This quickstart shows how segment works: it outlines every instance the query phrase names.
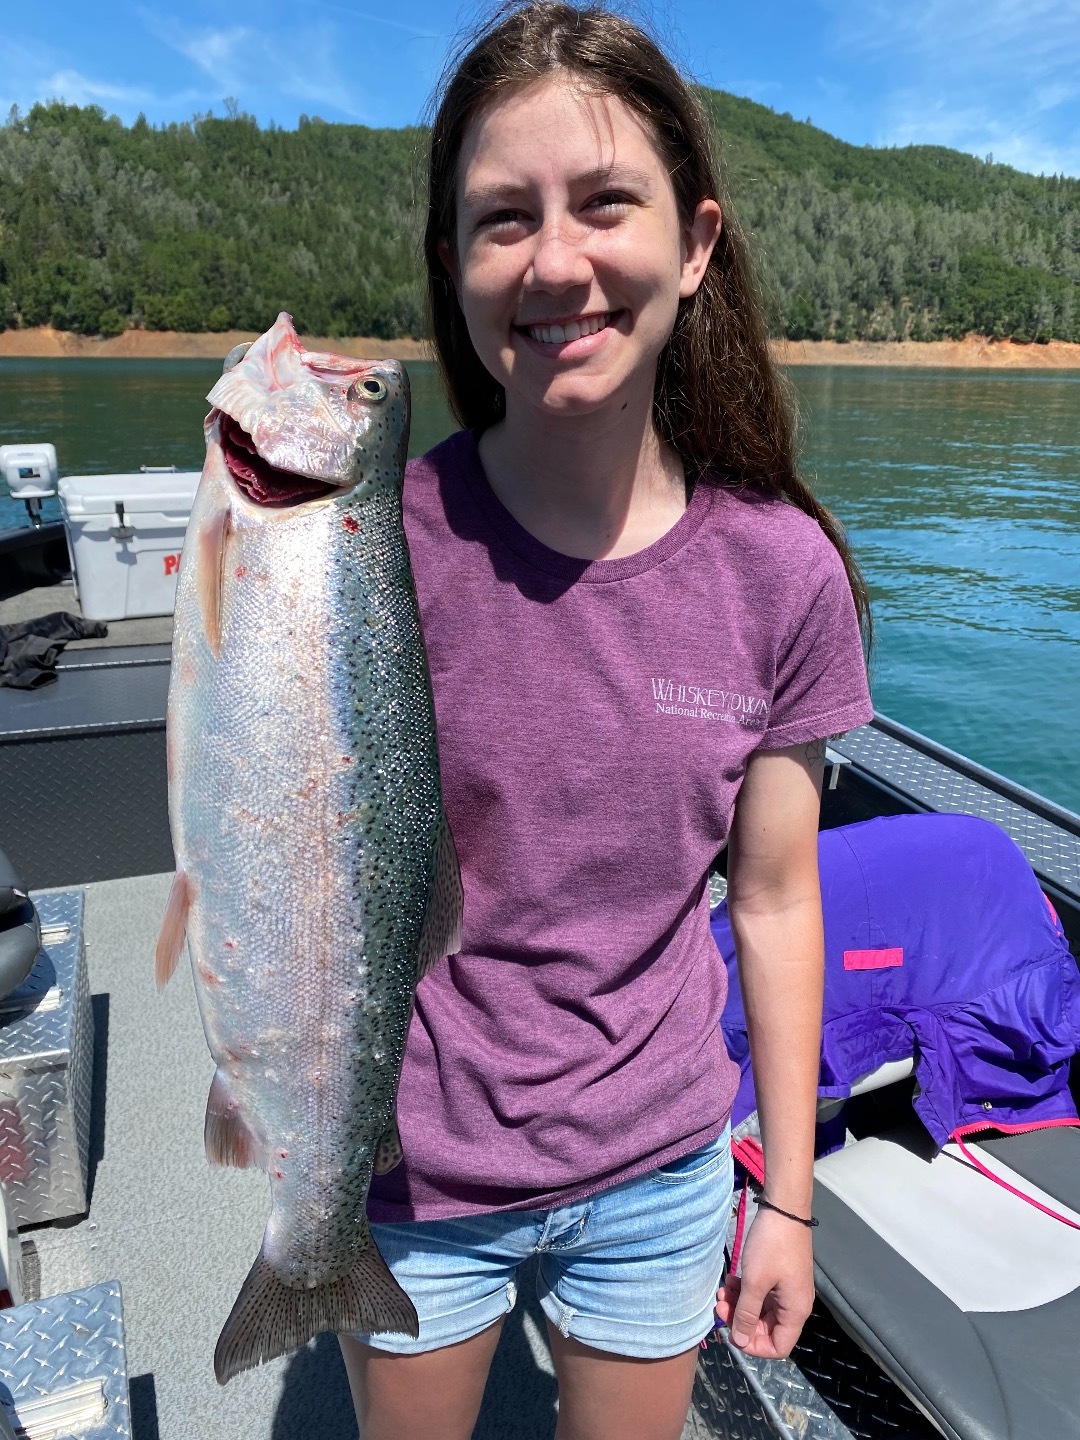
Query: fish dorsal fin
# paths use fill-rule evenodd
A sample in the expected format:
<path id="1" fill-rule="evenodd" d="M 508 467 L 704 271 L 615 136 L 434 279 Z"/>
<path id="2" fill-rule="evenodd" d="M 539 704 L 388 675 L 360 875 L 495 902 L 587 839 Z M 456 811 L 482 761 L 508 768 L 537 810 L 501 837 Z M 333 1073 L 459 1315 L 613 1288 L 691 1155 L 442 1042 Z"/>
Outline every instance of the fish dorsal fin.
<path id="1" fill-rule="evenodd" d="M 463 904 L 463 893 L 457 856 L 449 825 L 443 817 L 437 840 L 434 873 L 418 953 L 417 980 L 422 979 L 440 958 L 460 951 Z"/>

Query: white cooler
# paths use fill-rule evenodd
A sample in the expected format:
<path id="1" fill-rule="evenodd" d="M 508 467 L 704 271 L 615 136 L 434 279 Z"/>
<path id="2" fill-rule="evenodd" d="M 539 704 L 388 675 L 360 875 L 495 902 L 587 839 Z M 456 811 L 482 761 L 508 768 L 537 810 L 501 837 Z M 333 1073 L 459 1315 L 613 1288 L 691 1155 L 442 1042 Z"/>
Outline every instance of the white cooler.
<path id="1" fill-rule="evenodd" d="M 59 482 L 59 499 L 67 533 L 77 597 L 85 618 L 105 621 L 173 613 L 182 546 L 200 474 L 187 473 L 68 476 Z"/>

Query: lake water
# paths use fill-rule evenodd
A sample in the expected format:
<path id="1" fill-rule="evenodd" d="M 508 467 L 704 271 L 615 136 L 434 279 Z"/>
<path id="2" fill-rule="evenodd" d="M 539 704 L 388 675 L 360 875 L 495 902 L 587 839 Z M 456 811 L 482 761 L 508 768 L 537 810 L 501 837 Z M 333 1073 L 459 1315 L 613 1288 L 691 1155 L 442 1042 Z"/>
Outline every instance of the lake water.
<path id="1" fill-rule="evenodd" d="M 1080 372 L 1004 373 L 800 367 L 792 372 L 804 410 L 806 467 L 821 497 L 844 521 L 871 588 L 877 635 L 872 665 L 874 698 L 877 709 L 1075 810 L 1080 810 Z M 215 364 L 192 361 L 0 361 L 0 442 L 48 440 L 56 445 L 62 474 L 129 472 L 144 464 L 201 467 L 203 398 L 219 371 Z M 421 453 L 445 434 L 451 424 L 432 365 L 413 365 L 414 419 L 411 453 Z M 24 523 L 24 512 L 0 488 L 0 526 Z"/>

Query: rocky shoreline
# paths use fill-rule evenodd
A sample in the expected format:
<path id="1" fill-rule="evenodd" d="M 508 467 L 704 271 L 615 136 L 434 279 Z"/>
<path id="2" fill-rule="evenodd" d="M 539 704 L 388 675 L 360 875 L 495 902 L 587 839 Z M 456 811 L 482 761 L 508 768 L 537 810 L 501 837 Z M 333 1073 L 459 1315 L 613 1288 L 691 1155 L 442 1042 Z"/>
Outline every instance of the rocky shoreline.
<path id="1" fill-rule="evenodd" d="M 968 335 L 963 340 L 882 342 L 776 341 L 773 350 L 783 365 L 856 366 L 889 366 L 923 368 L 1080 369 L 1080 344 L 1057 341 L 1035 345 Z M 255 338 L 254 333 L 234 331 L 198 333 L 132 330 L 108 339 L 88 337 L 44 327 L 0 331 L 0 358 L 33 358 L 220 359 L 237 343 Z M 342 338 L 304 337 L 305 346 L 368 358 L 395 357 L 406 361 L 431 359 L 429 343 L 408 338 L 389 341 L 367 337 Z"/>
<path id="2" fill-rule="evenodd" d="M 1080 369 L 1080 343 L 1053 341 L 1044 344 L 1015 342 L 970 335 L 960 340 L 879 342 L 857 341 L 842 343 L 831 341 L 774 342 L 775 357 L 785 365 L 852 366 L 890 366 L 918 368 L 1011 369 Z"/>

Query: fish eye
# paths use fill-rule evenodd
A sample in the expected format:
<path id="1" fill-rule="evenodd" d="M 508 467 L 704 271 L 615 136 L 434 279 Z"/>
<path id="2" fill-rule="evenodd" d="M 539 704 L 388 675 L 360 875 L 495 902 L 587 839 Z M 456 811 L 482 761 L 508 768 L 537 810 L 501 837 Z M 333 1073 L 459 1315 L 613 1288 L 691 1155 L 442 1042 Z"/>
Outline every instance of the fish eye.
<path id="1" fill-rule="evenodd" d="M 369 376 L 354 387 L 354 391 L 358 398 L 366 399 L 375 402 L 379 402 L 385 399 L 388 392 L 386 384 L 377 378 Z"/>

